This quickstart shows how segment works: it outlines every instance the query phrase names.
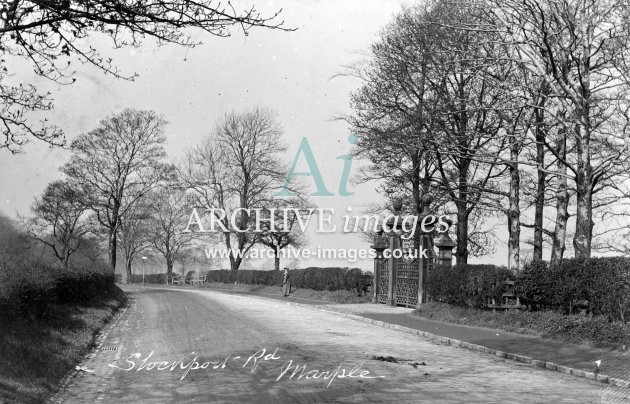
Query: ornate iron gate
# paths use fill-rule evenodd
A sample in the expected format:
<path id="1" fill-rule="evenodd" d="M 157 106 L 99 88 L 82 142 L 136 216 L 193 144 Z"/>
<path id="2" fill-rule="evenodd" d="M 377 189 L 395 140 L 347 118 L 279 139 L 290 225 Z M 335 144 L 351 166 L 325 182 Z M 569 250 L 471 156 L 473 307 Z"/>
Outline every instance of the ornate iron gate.
<path id="1" fill-rule="evenodd" d="M 377 252 L 377 256 L 374 261 L 375 286 L 374 303 L 391 304 L 408 307 L 417 307 L 420 299 L 427 299 L 422 295 L 426 291 L 420 291 L 420 273 L 427 277 L 435 264 L 436 258 L 432 234 L 422 234 L 421 239 L 421 247 L 426 250 L 427 258 L 421 257 L 419 251 L 415 251 L 416 257 L 408 257 L 410 247 L 413 252 L 413 247 L 403 246 L 399 235 L 395 236 L 390 241 L 389 247 L 396 249 L 403 247 L 403 255 L 399 258 L 390 257 L 391 251 L 387 254 L 388 258 L 384 257 L 383 251 L 388 249 L 388 245 L 383 237 L 376 237 L 373 247 Z M 389 287 L 393 280 L 393 287 L 391 291 Z"/>
<path id="2" fill-rule="evenodd" d="M 400 199 L 394 200 L 392 206 L 394 213 L 380 229 L 374 237 L 374 242 L 371 246 L 376 252 L 374 263 L 374 289 L 373 302 L 410 307 L 416 307 L 427 300 L 426 281 L 437 259 L 435 251 L 434 237 L 437 231 L 435 225 L 438 221 L 437 215 L 430 215 L 429 207 L 433 199 L 430 195 L 423 195 L 422 200 L 424 210 L 416 217 L 417 223 L 422 223 L 420 229 L 413 227 L 420 239 L 420 248 L 416 249 L 414 245 L 414 239 L 410 233 L 406 233 L 405 238 L 401 237 L 407 229 L 399 221 L 402 204 Z M 439 259 L 442 264 L 451 265 L 451 250 L 455 245 L 445 232 L 437 246 L 440 251 Z M 425 219 L 430 216 L 427 223 L 432 225 L 433 229 L 425 229 Z M 453 223 L 447 220 L 448 227 Z M 395 250 L 399 254 L 392 254 Z"/>
<path id="3" fill-rule="evenodd" d="M 396 275 L 395 280 L 396 284 L 395 297 L 395 301 L 396 305 L 400 305 L 408 307 L 416 307 L 418 302 L 418 288 L 419 276 L 418 259 L 408 262 L 401 258 L 396 260 Z"/>

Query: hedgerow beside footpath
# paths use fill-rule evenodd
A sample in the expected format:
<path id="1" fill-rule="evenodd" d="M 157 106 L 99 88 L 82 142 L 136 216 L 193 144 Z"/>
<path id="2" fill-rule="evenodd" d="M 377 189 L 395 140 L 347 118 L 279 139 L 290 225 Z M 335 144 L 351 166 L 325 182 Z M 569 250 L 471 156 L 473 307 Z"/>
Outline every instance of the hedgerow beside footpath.
<path id="1" fill-rule="evenodd" d="M 368 272 L 364 272 L 357 268 L 325 267 L 309 267 L 302 269 L 291 269 L 290 274 L 291 283 L 294 288 L 311 289 L 317 291 L 358 290 L 362 290 L 372 283 L 372 274 Z M 240 270 L 236 271 L 224 270 L 206 272 L 207 282 L 236 283 L 258 285 L 281 286 L 283 281 L 283 271 L 273 270 Z"/>
<path id="2" fill-rule="evenodd" d="M 0 402 L 41 402 L 55 392 L 61 380 L 93 347 L 95 336 L 125 302 L 124 293 L 115 285 L 113 275 L 106 273 L 106 269 L 94 268 L 74 268 L 64 270 L 42 263 L 25 260 L 25 262 L 0 265 Z"/>
<path id="3" fill-rule="evenodd" d="M 594 346 L 623 350 L 630 346 L 630 259 L 622 257 L 602 257 L 587 259 L 564 259 L 553 268 L 545 261 L 529 262 L 520 272 L 513 274 L 507 269 L 490 265 L 461 265 L 450 268 L 436 267 L 431 273 L 427 288 L 433 302 L 422 306 L 414 313 L 422 317 L 459 324 L 487 327 L 540 336 L 575 343 L 582 343 Z M 491 311 L 486 308 L 490 301 L 498 302 L 509 287 L 507 279 L 515 280 L 513 291 L 528 310 Z"/>

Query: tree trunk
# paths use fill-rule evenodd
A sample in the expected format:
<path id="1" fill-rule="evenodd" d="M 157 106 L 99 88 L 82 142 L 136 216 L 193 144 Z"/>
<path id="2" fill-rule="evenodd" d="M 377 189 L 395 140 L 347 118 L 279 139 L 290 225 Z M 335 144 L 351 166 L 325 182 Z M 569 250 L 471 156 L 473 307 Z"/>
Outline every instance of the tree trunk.
<path id="1" fill-rule="evenodd" d="M 132 275 L 132 261 L 131 259 L 127 259 L 126 262 L 126 269 L 127 283 L 131 283 Z"/>
<path id="2" fill-rule="evenodd" d="M 173 260 L 169 258 L 166 259 L 167 269 L 167 280 L 172 275 L 173 271 Z"/>
<path id="3" fill-rule="evenodd" d="M 422 198 L 420 185 L 421 165 L 421 157 L 419 149 L 415 149 L 411 156 L 412 166 L 412 176 L 411 180 L 412 188 L 412 214 L 419 217 L 423 209 Z M 418 280 L 419 296 L 423 297 L 419 299 L 418 304 L 422 304 L 426 296 L 425 292 L 426 288 L 427 274 L 426 268 L 422 265 L 419 265 Z M 417 227 L 413 237 L 413 242 L 414 254 L 418 254 L 420 246 L 421 235 L 419 230 Z M 423 259 L 420 257 L 417 262 Z"/>
<path id="4" fill-rule="evenodd" d="M 240 232 L 236 234 L 238 252 L 238 256 L 234 257 L 232 269 L 235 273 L 239 268 L 243 260 L 243 254 L 247 240 L 247 236 L 246 233 L 240 233 Z M 238 225 L 240 229 L 244 229 L 249 222 L 249 216 L 243 211 L 241 211 L 238 220 Z M 240 207 L 244 209 L 248 209 L 248 201 L 243 195 L 248 195 L 247 194 L 247 190 L 246 188 L 240 198 Z M 247 188 L 247 180 L 244 186 Z"/>
<path id="5" fill-rule="evenodd" d="M 589 135 L 581 125 L 576 125 L 577 172 L 576 179 L 576 200 L 577 204 L 576 213 L 576 230 L 573 240 L 573 244 L 576 258 L 590 258 L 591 254 L 592 228 L 593 228 L 592 213 L 593 171 L 590 160 L 590 142 Z"/>
<path id="6" fill-rule="evenodd" d="M 422 206 L 420 184 L 420 172 L 421 174 L 420 165 L 421 161 L 418 150 L 416 148 L 416 152 L 412 154 L 411 163 L 412 161 L 412 173 L 411 175 L 412 193 L 413 213 L 411 214 L 418 216 L 422 211 Z M 414 249 L 418 250 L 420 238 L 420 234 L 417 230 L 413 236 L 414 244 Z"/>
<path id="7" fill-rule="evenodd" d="M 275 246 L 273 252 L 274 252 L 273 259 L 273 269 L 275 269 L 277 271 L 281 270 L 280 269 L 280 248 L 279 246 Z"/>
<path id="8" fill-rule="evenodd" d="M 109 263 L 112 273 L 115 273 L 117 258 L 117 238 L 116 225 L 109 229 L 108 239 L 108 243 L 109 251 L 108 250 Z"/>
<path id="9" fill-rule="evenodd" d="M 468 203 L 468 172 L 470 161 L 463 158 L 459 165 L 457 199 L 455 203 L 457 210 L 457 239 L 456 264 L 467 264 L 468 257 L 469 253 L 468 248 L 468 222 L 469 218 Z"/>
<path id="10" fill-rule="evenodd" d="M 537 175 L 537 181 L 536 196 L 534 218 L 533 258 L 533 259 L 540 262 L 543 258 L 543 224 L 545 200 L 546 182 L 546 172 L 544 171 L 545 157 L 545 148 L 544 143 L 545 137 L 545 131 L 543 130 L 544 120 L 540 113 L 536 113 L 537 117 L 536 132 L 536 153 Z"/>
<path id="11" fill-rule="evenodd" d="M 513 137 L 510 148 L 511 158 L 512 161 L 509 167 L 510 177 L 509 205 L 508 212 L 508 229 L 509 233 L 508 246 L 508 269 L 515 271 L 519 271 L 520 257 L 520 194 L 520 175 L 518 162 L 519 150 L 520 146 Z"/>
<path id="12" fill-rule="evenodd" d="M 238 269 L 238 264 L 240 264 L 240 261 L 237 265 L 236 260 L 236 258 L 233 253 L 232 251 L 231 244 L 231 237 L 230 233 L 226 233 L 224 234 L 225 240 L 225 244 L 228 252 L 228 256 L 230 264 L 230 268 L 233 272 L 234 271 Z"/>
<path id="13" fill-rule="evenodd" d="M 573 239 L 573 243 L 576 258 L 590 258 L 591 254 L 592 228 L 593 228 L 592 213 L 592 187 L 588 179 L 580 178 L 577 187 L 576 231 Z"/>
<path id="14" fill-rule="evenodd" d="M 467 264 L 468 255 L 468 251 L 467 247 L 468 243 L 468 215 L 466 203 L 456 202 L 457 212 L 457 221 L 456 234 L 457 238 L 456 243 L 457 243 L 456 256 L 456 264 Z"/>
<path id="15" fill-rule="evenodd" d="M 233 265 L 231 269 L 234 271 L 237 271 L 239 268 L 241 264 L 243 259 L 239 256 L 240 257 L 235 257 L 233 261 Z"/>
<path id="16" fill-rule="evenodd" d="M 565 249 L 565 244 L 568 215 L 568 208 L 569 198 L 567 180 L 567 167 L 562 161 L 558 160 L 557 165 L 558 177 L 557 175 L 556 203 L 556 221 L 553 236 L 553 241 L 550 265 L 554 268 L 558 262 L 562 260 Z M 561 134 L 558 152 L 558 156 L 562 159 L 566 159 L 566 137 Z"/>
<path id="17" fill-rule="evenodd" d="M 70 254 L 66 252 L 64 255 L 62 260 L 61 261 L 62 266 L 64 270 L 68 270 L 69 266 L 69 262 Z"/>

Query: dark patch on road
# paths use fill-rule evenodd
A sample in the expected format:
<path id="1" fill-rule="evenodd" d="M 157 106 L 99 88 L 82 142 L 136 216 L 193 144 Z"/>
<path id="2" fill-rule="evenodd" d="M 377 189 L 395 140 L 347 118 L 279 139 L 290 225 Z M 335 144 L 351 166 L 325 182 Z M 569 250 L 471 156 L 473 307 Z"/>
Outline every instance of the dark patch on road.
<path id="1" fill-rule="evenodd" d="M 386 362 L 399 363 L 399 360 L 391 356 L 385 356 L 387 357 L 381 356 L 372 356 L 372 359 Z"/>
<path id="2" fill-rule="evenodd" d="M 385 362 L 396 363 L 407 364 L 414 367 L 416 369 L 420 366 L 427 366 L 425 362 L 418 363 L 408 359 L 401 359 L 390 356 L 372 356 L 372 360 L 382 361 Z"/>

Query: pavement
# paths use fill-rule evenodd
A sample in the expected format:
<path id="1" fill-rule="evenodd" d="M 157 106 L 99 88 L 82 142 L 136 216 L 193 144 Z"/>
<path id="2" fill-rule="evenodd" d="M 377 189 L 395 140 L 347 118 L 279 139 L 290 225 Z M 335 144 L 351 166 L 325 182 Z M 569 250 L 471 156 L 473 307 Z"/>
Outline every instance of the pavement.
<path id="1" fill-rule="evenodd" d="M 382 305 L 359 304 L 357 305 L 331 305 L 326 307 L 337 311 L 350 313 L 375 320 L 432 333 L 438 335 L 487 347 L 499 351 L 528 356 L 535 359 L 589 372 L 594 372 L 625 380 L 630 382 L 630 352 L 597 348 L 579 344 L 574 344 L 527 335 L 513 333 L 495 329 L 454 324 L 432 320 L 413 315 L 411 309 L 395 308 Z M 600 361 L 600 367 L 597 366 L 596 361 Z"/>
<path id="2" fill-rule="evenodd" d="M 87 402 L 263 402 L 492 402 L 572 402 L 615 403 L 630 402 L 630 390 L 539 368 L 534 366 L 476 352 L 460 349 L 418 336 L 347 318 L 330 310 L 358 311 L 358 305 L 333 305 L 310 307 L 252 295 L 230 294 L 209 290 L 144 288 L 124 286 L 131 299 L 130 307 L 112 324 L 101 338 L 98 349 L 85 361 L 60 394 L 53 398 L 54 402 L 82 403 Z M 377 310 L 390 310 L 381 305 L 373 305 Z"/>
<path id="3" fill-rule="evenodd" d="M 302 304 L 316 305 L 329 310 L 357 315 L 374 320 L 393 324 L 487 347 L 494 350 L 526 356 L 545 362 L 552 362 L 559 365 L 588 372 L 595 372 L 623 380 L 630 381 L 630 351 L 623 351 L 597 348 L 580 344 L 574 344 L 528 335 L 520 334 L 489 328 L 462 325 L 428 319 L 412 314 L 413 309 L 398 307 L 393 307 L 380 304 L 334 304 L 319 300 L 297 298 L 292 296 L 284 297 L 268 293 L 233 291 L 225 292 L 249 295 L 260 295 L 268 298 Z M 598 367 L 595 361 L 601 361 Z"/>

